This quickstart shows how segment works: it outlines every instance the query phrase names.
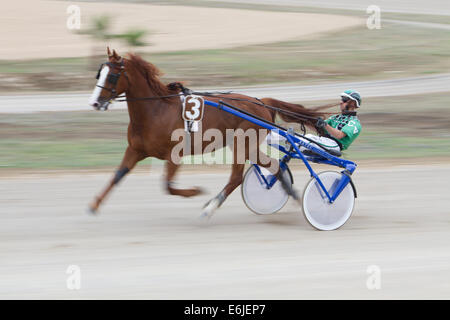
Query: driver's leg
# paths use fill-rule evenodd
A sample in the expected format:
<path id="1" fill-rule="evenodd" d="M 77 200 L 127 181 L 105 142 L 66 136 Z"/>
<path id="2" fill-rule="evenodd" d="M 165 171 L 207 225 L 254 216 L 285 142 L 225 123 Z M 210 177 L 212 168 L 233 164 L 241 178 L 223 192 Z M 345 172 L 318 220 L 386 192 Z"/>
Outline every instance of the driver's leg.
<path id="1" fill-rule="evenodd" d="M 339 146 L 336 141 L 326 137 L 313 135 L 314 134 L 306 134 L 305 137 L 317 143 L 315 144 L 326 151 L 327 151 L 331 150 L 340 152 L 341 151 Z M 301 146 L 300 151 L 302 151 L 306 150 L 306 148 Z M 306 142 L 310 142 L 308 141 L 306 140 Z"/>

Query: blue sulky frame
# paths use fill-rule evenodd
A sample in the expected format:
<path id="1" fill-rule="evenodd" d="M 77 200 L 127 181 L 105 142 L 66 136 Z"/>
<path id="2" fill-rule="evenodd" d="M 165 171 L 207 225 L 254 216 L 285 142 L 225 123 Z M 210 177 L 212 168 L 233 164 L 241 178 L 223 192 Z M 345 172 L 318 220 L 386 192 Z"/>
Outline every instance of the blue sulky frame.
<path id="1" fill-rule="evenodd" d="M 269 122 L 251 115 L 229 104 L 222 101 L 218 103 L 206 100 L 203 100 L 205 104 L 219 109 L 249 121 L 266 129 L 271 130 L 283 137 L 289 142 L 290 146 L 289 150 L 280 145 L 271 145 L 286 154 L 280 160 L 280 167 L 283 171 L 287 170 L 287 164 L 291 158 L 301 159 L 309 171 L 311 176 L 315 179 L 331 204 L 333 203 L 348 184 L 350 183 L 353 189 L 356 198 L 356 190 L 351 180 L 351 174 L 355 171 L 357 164 L 351 161 L 339 158 L 328 153 L 314 144 L 298 138 L 295 133 L 292 134 L 283 128 L 277 126 Z M 308 161 L 323 164 L 327 164 L 344 168 L 342 172 L 342 177 L 338 183 L 333 185 L 330 190 L 326 189 L 319 177 L 314 171 Z M 277 179 L 273 174 L 266 178 L 262 173 L 258 165 L 253 164 L 260 176 L 260 182 L 265 184 L 266 188 L 270 189 L 275 183 Z M 313 152 L 316 155 L 304 155 L 299 149 L 299 145 Z"/>

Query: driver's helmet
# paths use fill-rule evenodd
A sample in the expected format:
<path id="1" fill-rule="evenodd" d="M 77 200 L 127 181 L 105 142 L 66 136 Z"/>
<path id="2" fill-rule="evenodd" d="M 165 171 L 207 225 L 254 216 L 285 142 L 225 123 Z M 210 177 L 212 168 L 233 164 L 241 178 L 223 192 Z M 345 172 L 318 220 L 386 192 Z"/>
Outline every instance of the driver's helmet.
<path id="1" fill-rule="evenodd" d="M 357 107 L 359 108 L 361 104 L 361 97 L 359 93 L 359 92 L 350 89 L 345 91 L 340 95 L 345 101 L 345 98 L 350 99 L 356 102 Z"/>

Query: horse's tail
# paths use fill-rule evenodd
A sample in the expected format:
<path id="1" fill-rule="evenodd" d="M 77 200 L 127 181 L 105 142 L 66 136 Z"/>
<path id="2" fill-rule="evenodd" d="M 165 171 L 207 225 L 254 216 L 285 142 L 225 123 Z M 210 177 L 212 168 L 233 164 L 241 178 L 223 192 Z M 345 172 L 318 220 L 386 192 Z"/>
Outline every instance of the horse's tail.
<path id="1" fill-rule="evenodd" d="M 287 111 L 290 113 L 295 113 L 298 117 L 281 112 L 275 112 L 280 116 L 282 120 L 286 122 L 290 122 L 303 123 L 308 126 L 315 129 L 315 123 L 319 117 L 326 118 L 333 113 L 327 112 L 323 112 L 319 110 L 321 110 L 329 108 L 335 105 L 329 105 L 312 108 L 307 108 L 302 105 L 290 103 L 275 99 L 271 98 L 264 98 L 260 100 L 263 102 L 263 103 L 276 108 Z"/>

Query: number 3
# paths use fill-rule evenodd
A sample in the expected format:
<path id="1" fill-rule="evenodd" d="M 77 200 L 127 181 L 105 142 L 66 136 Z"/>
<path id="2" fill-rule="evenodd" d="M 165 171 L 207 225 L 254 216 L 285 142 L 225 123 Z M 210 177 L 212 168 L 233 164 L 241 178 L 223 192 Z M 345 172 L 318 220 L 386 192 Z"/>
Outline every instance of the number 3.
<path id="1" fill-rule="evenodd" d="M 200 101 L 196 98 L 191 98 L 190 100 L 189 98 L 189 103 L 194 103 L 194 105 L 191 109 L 190 111 L 186 111 L 186 114 L 188 118 L 194 120 L 200 115 L 200 111 L 199 109 L 201 105 Z M 193 111 L 194 111 L 194 113 L 190 112 Z"/>

